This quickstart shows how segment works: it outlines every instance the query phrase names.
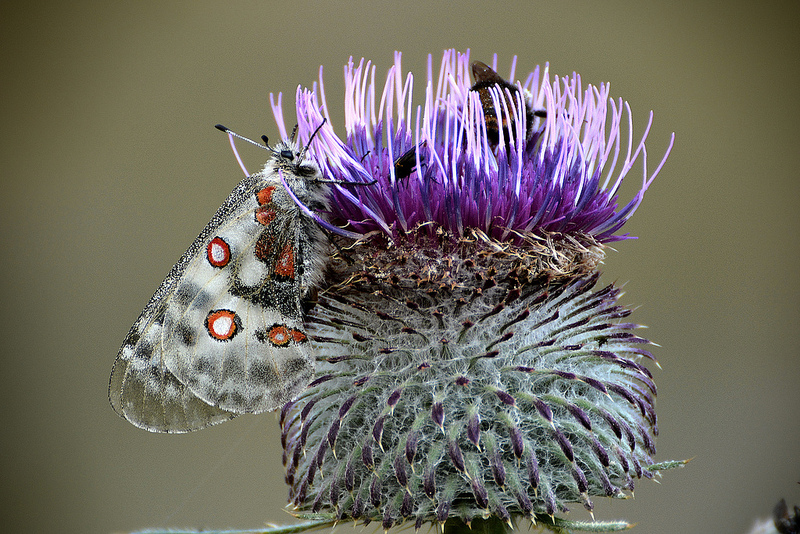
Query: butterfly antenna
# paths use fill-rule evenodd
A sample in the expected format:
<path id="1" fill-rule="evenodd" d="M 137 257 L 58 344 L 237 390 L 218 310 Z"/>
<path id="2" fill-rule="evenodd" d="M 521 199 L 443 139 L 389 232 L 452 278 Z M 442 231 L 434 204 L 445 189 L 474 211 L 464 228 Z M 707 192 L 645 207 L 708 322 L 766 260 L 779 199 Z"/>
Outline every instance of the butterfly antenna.
<path id="1" fill-rule="evenodd" d="M 268 145 L 266 147 L 246 137 L 240 135 L 234 132 L 221 124 L 216 124 L 215 128 L 228 134 L 259 147 L 263 149 L 267 149 L 273 152 L 275 151 Z M 261 137 L 266 141 L 265 136 Z"/>
<path id="2" fill-rule="evenodd" d="M 315 130 L 310 137 L 308 142 L 301 151 L 299 156 L 299 160 L 302 161 L 309 148 L 312 141 L 317 134 L 321 129 L 326 122 L 328 118 L 323 118 L 323 120 L 320 124 Z M 293 136 L 294 138 L 294 131 Z"/>

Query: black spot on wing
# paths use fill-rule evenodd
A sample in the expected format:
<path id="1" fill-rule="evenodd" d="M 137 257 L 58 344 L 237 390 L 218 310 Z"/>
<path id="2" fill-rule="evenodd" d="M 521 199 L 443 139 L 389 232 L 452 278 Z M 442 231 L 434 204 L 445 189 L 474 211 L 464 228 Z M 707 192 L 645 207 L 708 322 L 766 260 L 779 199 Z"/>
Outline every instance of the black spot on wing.
<path id="1" fill-rule="evenodd" d="M 294 282 L 271 279 L 267 282 L 254 286 L 247 286 L 238 279 L 234 279 L 229 290 L 232 295 L 243 299 L 251 303 L 268 309 L 275 310 L 284 316 L 293 319 L 301 319 L 301 306 L 298 286 Z"/>
<path id="2" fill-rule="evenodd" d="M 260 361 L 252 364 L 248 371 L 248 380 L 255 385 L 264 387 L 278 383 L 279 379 L 278 375 L 276 374 L 274 366 L 264 362 Z"/>
<path id="3" fill-rule="evenodd" d="M 187 307 L 193 300 L 200 291 L 199 285 L 184 282 L 179 286 L 174 295 L 173 298 L 181 307 Z"/>
<path id="4" fill-rule="evenodd" d="M 214 371 L 214 366 L 210 358 L 206 357 L 197 357 L 194 361 L 192 366 L 196 373 L 206 375 L 211 375 Z"/>
<path id="5" fill-rule="evenodd" d="M 205 291 L 200 291 L 193 300 L 192 304 L 194 308 L 198 308 L 203 309 L 208 308 L 212 300 L 212 296 L 209 292 Z"/>
<path id="6" fill-rule="evenodd" d="M 149 380 L 151 384 L 157 384 L 160 386 L 164 382 L 165 376 L 164 369 L 156 365 L 151 365 L 146 370 L 146 374 L 148 375 L 146 380 Z"/>
<path id="7" fill-rule="evenodd" d="M 309 363 L 307 359 L 302 357 L 295 357 L 287 359 L 283 364 L 283 368 L 284 372 L 287 376 L 293 376 L 304 373 L 308 372 L 309 368 Z"/>
<path id="8" fill-rule="evenodd" d="M 175 329 L 178 339 L 186 346 L 192 346 L 196 343 L 197 337 L 197 333 L 196 329 L 192 328 L 187 322 L 182 321 L 177 324 Z"/>
<path id="9" fill-rule="evenodd" d="M 254 336 L 256 340 L 260 343 L 264 343 L 268 342 L 268 332 L 263 328 L 257 328 L 254 333 Z"/>
<path id="10" fill-rule="evenodd" d="M 224 360 L 222 368 L 222 375 L 225 380 L 229 380 L 242 381 L 245 377 L 245 373 L 244 366 L 240 358 L 236 357 L 235 355 L 231 355 Z"/>
<path id="11" fill-rule="evenodd" d="M 218 400 L 218 404 L 221 406 L 240 407 L 240 411 L 252 411 L 252 403 L 248 405 L 248 400 L 244 395 L 237 391 L 228 391 L 221 395 Z"/>
<path id="12" fill-rule="evenodd" d="M 141 337 L 141 332 L 137 329 L 132 329 L 128 334 L 124 340 L 123 345 L 132 347 L 137 344 Z"/>
<path id="13" fill-rule="evenodd" d="M 139 341 L 134 350 L 135 358 L 141 359 L 145 361 L 148 361 L 152 359 L 154 352 L 154 348 L 151 342 L 144 340 L 139 340 Z"/>

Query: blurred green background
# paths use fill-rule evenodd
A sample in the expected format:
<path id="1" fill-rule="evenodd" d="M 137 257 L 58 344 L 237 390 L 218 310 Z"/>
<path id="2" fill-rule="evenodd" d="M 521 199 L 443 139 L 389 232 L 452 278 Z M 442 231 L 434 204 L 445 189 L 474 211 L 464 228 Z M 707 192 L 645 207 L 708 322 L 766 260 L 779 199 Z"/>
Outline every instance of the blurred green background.
<path id="1" fill-rule="evenodd" d="M 2 449 L 0 530 L 15 532 L 104 533 L 151 526 L 248 527 L 287 520 L 276 416 L 245 417 L 191 435 L 153 435 L 135 428 L 114 415 L 106 399 L 106 382 L 121 341 L 158 284 L 241 177 L 225 136 L 212 127 L 218 121 L 250 137 L 278 135 L 268 107 L 268 93 L 282 91 L 291 103 L 297 84 L 311 85 L 322 64 L 335 127 L 341 132 L 342 67 L 350 56 L 372 58 L 383 76 L 397 49 L 403 52 L 404 67 L 418 73 L 416 95 L 421 95 L 428 52 L 437 64 L 444 48 L 471 49 L 473 58 L 489 62 L 495 52 L 504 76 L 514 54 L 519 55 L 518 77 L 549 61 L 552 74 L 581 73 L 584 83 L 612 82 L 612 94 L 630 101 L 637 133 L 642 131 L 651 108 L 656 116 L 648 144 L 651 168 L 659 161 L 673 130 L 678 137 L 671 158 L 626 229 L 641 239 L 618 244 L 606 260 L 604 281 L 625 284 L 624 303 L 637 309 L 632 319 L 647 325 L 663 370 L 653 369 L 659 388 L 659 460 L 695 458 L 685 469 L 666 473 L 661 484 L 639 481 L 635 500 L 597 503 L 596 518 L 635 521 L 634 533 L 744 532 L 780 499 L 800 505 L 800 339 L 798 295 L 798 217 L 800 150 L 798 87 L 800 48 L 798 3 L 642 2 L 347 2 L 81 2 L 3 3 L 0 20 L 3 191 L 0 212 L 3 264 Z M 245 147 L 241 150 L 252 171 L 265 153 Z M 570 517 L 583 520 L 589 516 L 576 504 Z"/>

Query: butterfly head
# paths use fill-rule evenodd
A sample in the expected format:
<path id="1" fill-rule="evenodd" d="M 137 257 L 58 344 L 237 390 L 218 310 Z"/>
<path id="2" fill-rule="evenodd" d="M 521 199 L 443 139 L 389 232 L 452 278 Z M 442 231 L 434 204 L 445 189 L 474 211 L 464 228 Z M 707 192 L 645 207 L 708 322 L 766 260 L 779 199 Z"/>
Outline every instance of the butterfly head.
<path id="1" fill-rule="evenodd" d="M 319 166 L 312 158 L 308 157 L 308 151 L 311 143 L 328 119 L 324 119 L 310 136 L 307 144 L 300 146 L 294 141 L 297 130 L 296 124 L 289 139 L 285 139 L 273 147 L 270 147 L 266 136 L 262 136 L 265 146 L 274 155 L 266 165 L 276 172 L 281 171 L 288 177 L 317 183 L 321 183 L 322 176 Z"/>
<path id="2" fill-rule="evenodd" d="M 273 172 L 282 171 L 284 175 L 288 179 L 292 178 L 303 179 L 312 181 L 322 179 L 321 172 L 316 162 L 308 156 L 307 147 L 299 147 L 293 142 L 289 140 L 285 140 L 270 148 L 273 155 L 267 165 Z"/>

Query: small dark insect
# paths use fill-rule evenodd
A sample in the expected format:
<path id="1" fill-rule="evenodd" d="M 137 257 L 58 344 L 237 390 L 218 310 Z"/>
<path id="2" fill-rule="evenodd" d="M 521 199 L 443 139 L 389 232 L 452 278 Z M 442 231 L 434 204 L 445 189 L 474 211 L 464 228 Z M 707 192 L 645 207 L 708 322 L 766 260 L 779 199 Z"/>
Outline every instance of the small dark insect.
<path id="1" fill-rule="evenodd" d="M 773 519 L 776 531 L 782 534 L 796 534 L 800 533 L 800 507 L 794 506 L 793 510 L 794 514 L 790 516 L 788 506 L 783 498 L 775 507 L 773 511 Z"/>
<path id="2" fill-rule="evenodd" d="M 478 92 L 486 123 L 487 136 L 493 148 L 497 147 L 500 137 L 499 133 L 501 125 L 491 95 L 490 88 L 497 86 L 508 103 L 510 108 L 512 104 L 516 105 L 516 95 L 520 93 L 517 86 L 505 80 L 487 65 L 479 61 L 474 61 L 471 66 L 475 82 L 470 90 Z M 525 107 L 526 122 L 525 127 L 526 137 L 530 137 L 534 117 L 546 117 L 546 110 L 533 110 L 528 102 L 522 97 Z M 505 140 L 509 139 L 509 129 L 508 118 L 504 115 L 502 119 L 502 126 Z"/>
<path id="3" fill-rule="evenodd" d="M 416 159 L 417 145 L 415 145 L 399 157 L 394 162 L 394 168 L 396 179 L 401 180 L 408 177 L 416 168 Z M 420 146 L 424 145 L 424 143 Z"/>

